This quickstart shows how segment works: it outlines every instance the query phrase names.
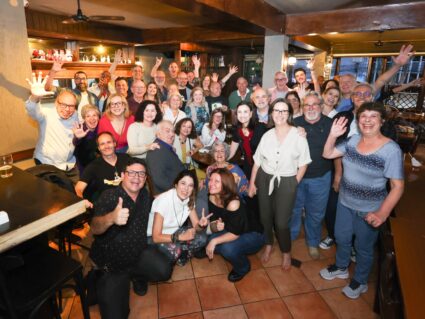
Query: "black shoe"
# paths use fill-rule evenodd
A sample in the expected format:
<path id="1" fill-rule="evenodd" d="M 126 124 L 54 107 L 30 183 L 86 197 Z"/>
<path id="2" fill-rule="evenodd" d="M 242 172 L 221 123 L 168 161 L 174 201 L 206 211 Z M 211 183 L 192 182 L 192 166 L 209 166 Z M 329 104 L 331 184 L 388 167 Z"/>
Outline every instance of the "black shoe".
<path id="1" fill-rule="evenodd" d="M 141 280 L 134 280 L 133 283 L 133 290 L 136 295 L 142 296 L 146 295 L 146 294 L 148 290 L 148 282 Z"/>
<path id="2" fill-rule="evenodd" d="M 247 273 L 246 273 L 242 275 L 237 273 L 233 270 L 228 274 L 228 280 L 231 282 L 236 282 L 241 280 Z"/>
<path id="3" fill-rule="evenodd" d="M 197 250 L 199 251 L 194 252 L 194 255 L 193 256 L 198 259 L 202 259 L 207 257 L 206 251 L 204 247 L 203 249 Z"/>

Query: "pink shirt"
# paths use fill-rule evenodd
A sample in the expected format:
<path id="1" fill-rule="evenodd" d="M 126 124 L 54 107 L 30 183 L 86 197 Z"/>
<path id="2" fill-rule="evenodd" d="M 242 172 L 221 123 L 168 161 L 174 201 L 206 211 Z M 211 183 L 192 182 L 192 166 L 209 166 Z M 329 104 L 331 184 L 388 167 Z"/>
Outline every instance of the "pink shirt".
<path id="1" fill-rule="evenodd" d="M 118 150 L 124 148 L 128 147 L 127 140 L 127 132 L 129 127 L 135 120 L 134 121 L 134 116 L 132 115 L 126 119 L 122 132 L 116 132 L 113 127 L 111 122 L 108 117 L 105 115 L 100 119 L 98 129 L 98 134 L 99 134 L 106 131 L 111 133 L 114 137 L 117 143 L 116 149 Z"/>

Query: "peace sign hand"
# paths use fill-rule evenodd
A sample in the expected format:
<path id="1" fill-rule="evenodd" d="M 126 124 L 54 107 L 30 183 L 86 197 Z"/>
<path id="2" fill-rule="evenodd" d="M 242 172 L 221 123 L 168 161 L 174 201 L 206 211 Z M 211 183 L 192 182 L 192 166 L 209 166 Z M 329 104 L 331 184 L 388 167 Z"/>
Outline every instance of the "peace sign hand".
<path id="1" fill-rule="evenodd" d="M 209 220 L 209 218 L 214 214 L 212 213 L 208 214 L 210 215 L 205 216 L 205 210 L 203 207 L 202 212 L 202 216 L 198 223 L 199 226 L 203 228 L 207 226 L 208 226 Z"/>
<path id="2" fill-rule="evenodd" d="M 43 81 L 42 76 L 42 72 L 39 72 L 38 76 L 37 78 L 35 72 L 33 72 L 32 75 L 32 82 L 28 79 L 25 80 L 29 83 L 31 89 L 31 93 L 34 97 L 38 97 L 39 98 L 44 96 L 53 95 L 54 93 L 55 92 L 46 91 L 45 89 L 45 85 L 47 81 L 49 76 L 47 74 Z"/>

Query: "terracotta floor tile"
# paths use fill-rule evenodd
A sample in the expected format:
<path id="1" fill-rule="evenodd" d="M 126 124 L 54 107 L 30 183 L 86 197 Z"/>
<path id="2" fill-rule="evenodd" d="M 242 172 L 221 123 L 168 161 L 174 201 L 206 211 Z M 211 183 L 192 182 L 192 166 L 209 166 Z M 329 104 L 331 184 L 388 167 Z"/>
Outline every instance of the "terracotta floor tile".
<path id="1" fill-rule="evenodd" d="M 279 297 L 279 295 L 274 287 L 265 270 L 263 269 L 250 271 L 241 281 L 234 283 L 239 293 L 241 299 L 243 303 L 253 302 L 258 301 L 275 298 Z"/>
<path id="2" fill-rule="evenodd" d="M 291 252 L 292 258 L 298 259 L 302 262 L 311 261 L 312 259 L 309 254 L 308 252 L 308 248 L 306 242 L 304 238 L 299 238 L 299 239 L 292 241 Z"/>
<path id="3" fill-rule="evenodd" d="M 270 260 L 266 263 L 262 263 L 263 267 L 272 267 L 277 266 L 282 264 L 282 253 L 281 253 L 278 245 L 276 243 L 274 246 L 273 244 L 272 251 L 270 256 Z M 257 256 L 261 263 L 261 258 L 264 248 L 262 248 L 257 254 Z"/>
<path id="4" fill-rule="evenodd" d="M 219 255 L 215 255 L 211 262 L 208 258 L 198 259 L 194 258 L 191 260 L 193 271 L 195 278 L 209 276 L 219 275 L 228 273 L 225 263 L 224 259 Z"/>
<path id="5" fill-rule="evenodd" d="M 171 283 L 166 283 L 158 284 L 158 292 L 159 314 L 160 318 L 179 315 L 184 314 L 192 313 L 201 311 L 201 309 L 195 283 L 193 279 L 189 280 L 185 280 Z M 184 296 L 184 302 L 182 302 L 182 296 Z"/>
<path id="6" fill-rule="evenodd" d="M 336 254 L 336 245 L 332 245 L 330 249 L 326 250 L 324 250 L 320 248 L 319 249 L 321 256 L 321 258 L 325 259 L 328 258 L 334 258 Z"/>
<path id="7" fill-rule="evenodd" d="M 252 319 L 292 319 L 292 317 L 288 310 L 288 309 L 284 302 L 280 299 L 275 299 L 271 300 L 267 300 L 246 304 L 244 306 L 249 318 Z"/>
<path id="8" fill-rule="evenodd" d="M 179 316 L 172 317 L 166 318 L 169 319 L 203 319 L 203 316 L 201 312 L 199 312 L 197 313 L 187 314 Z"/>
<path id="9" fill-rule="evenodd" d="M 326 280 L 320 277 L 319 271 L 326 267 L 330 264 L 334 263 L 334 259 L 322 259 L 314 261 L 306 262 L 302 264 L 301 269 L 305 275 L 313 285 L 316 290 L 320 290 L 338 287 L 342 287 L 347 284 L 348 280 L 342 279 Z"/>
<path id="10" fill-rule="evenodd" d="M 177 265 L 175 265 L 173 270 L 172 277 L 172 281 L 176 281 L 189 279 L 193 279 L 194 277 L 192 266 L 190 261 L 187 264 L 182 267 Z"/>
<path id="11" fill-rule="evenodd" d="M 154 285 L 149 285 L 147 294 L 144 296 L 139 296 L 134 293 L 133 289 L 130 289 L 130 312 L 129 319 L 144 318 L 149 319 L 153 319 L 158 318 L 158 293 L 157 284 L 152 284 Z"/>
<path id="12" fill-rule="evenodd" d="M 336 319 L 336 317 L 328 305 L 317 292 L 315 292 L 284 297 L 282 297 L 294 319 Z"/>
<path id="13" fill-rule="evenodd" d="M 237 306 L 212 310 L 207 311 L 203 311 L 204 319 L 229 319 L 227 318 L 236 319 L 248 319 L 244 308 L 242 305 L 238 306 Z"/>
<path id="14" fill-rule="evenodd" d="M 217 276 L 204 277 L 196 279 L 196 284 L 198 291 L 201 304 L 203 310 L 208 310 L 225 307 L 237 305 L 241 304 L 241 300 L 235 287 L 235 285 L 227 280 L 227 275 L 215 275 Z"/>
<path id="15" fill-rule="evenodd" d="M 256 254 L 252 255 L 249 255 L 248 258 L 250 261 L 251 266 L 251 270 L 254 270 L 263 268 L 262 264 L 260 260 Z"/>
<path id="16" fill-rule="evenodd" d="M 379 318 L 376 314 L 372 312 L 370 306 L 361 298 L 355 299 L 355 300 L 347 298 L 341 291 L 341 288 L 333 288 L 335 289 L 324 290 L 319 292 L 319 293 L 330 307 L 339 319 L 350 319 L 354 318 L 371 319 L 375 319 Z"/>
<path id="17" fill-rule="evenodd" d="M 288 271 L 283 270 L 280 266 L 268 268 L 266 270 L 269 276 L 280 295 L 281 296 L 285 296 L 315 291 L 314 287 L 301 270 L 295 267 L 293 267 Z"/>

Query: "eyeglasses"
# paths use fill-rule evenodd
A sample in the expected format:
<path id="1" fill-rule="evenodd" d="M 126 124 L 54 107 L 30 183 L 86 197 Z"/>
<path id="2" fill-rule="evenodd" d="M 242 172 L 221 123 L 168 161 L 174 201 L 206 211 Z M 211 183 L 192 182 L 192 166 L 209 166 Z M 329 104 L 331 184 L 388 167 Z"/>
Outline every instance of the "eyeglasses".
<path id="1" fill-rule="evenodd" d="M 276 114 L 282 115 L 290 112 L 288 111 L 290 110 L 281 110 L 273 109 L 273 112 Z"/>
<path id="2" fill-rule="evenodd" d="M 276 78 L 275 81 L 282 81 L 286 80 L 286 78 Z"/>
<path id="3" fill-rule="evenodd" d="M 317 104 L 304 104 L 304 107 L 307 108 L 313 108 L 319 106 L 320 106 L 320 105 L 316 103 Z"/>
<path id="4" fill-rule="evenodd" d="M 65 108 L 71 109 L 75 109 L 76 105 L 71 105 L 63 103 L 58 101 L 58 104 L 61 109 L 67 109 Z"/>
<path id="5" fill-rule="evenodd" d="M 136 177 L 136 176 L 140 178 L 145 178 L 147 175 L 145 171 L 125 171 L 128 175 L 130 177 Z"/>
<path id="6" fill-rule="evenodd" d="M 372 96 L 372 93 L 370 91 L 366 91 L 364 92 L 353 92 L 353 96 L 357 97 L 358 98 L 368 98 Z"/>
<path id="7" fill-rule="evenodd" d="M 111 108 L 114 107 L 121 107 L 123 104 L 123 102 L 112 102 L 114 103 L 111 102 L 110 104 Z"/>

